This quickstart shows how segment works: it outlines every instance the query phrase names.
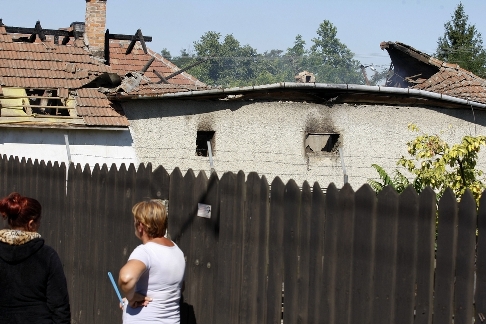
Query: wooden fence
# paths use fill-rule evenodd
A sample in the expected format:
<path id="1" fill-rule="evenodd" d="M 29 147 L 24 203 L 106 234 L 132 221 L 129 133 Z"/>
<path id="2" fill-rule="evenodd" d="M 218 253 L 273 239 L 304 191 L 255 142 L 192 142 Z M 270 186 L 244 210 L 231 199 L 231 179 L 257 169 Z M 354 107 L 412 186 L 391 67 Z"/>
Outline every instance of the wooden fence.
<path id="1" fill-rule="evenodd" d="M 447 191 L 437 206 L 434 192 L 426 189 L 419 197 L 411 187 L 399 196 L 388 187 L 377 196 L 367 184 L 355 191 L 347 184 L 340 191 L 331 183 L 324 194 L 317 182 L 311 187 L 306 181 L 301 188 L 292 180 L 285 185 L 278 177 L 269 185 L 266 179 L 254 173 L 225 173 L 220 179 L 215 173 L 208 178 L 203 171 L 197 175 L 190 169 L 184 176 L 177 167 L 170 175 L 161 166 L 152 172 L 151 166 L 120 168 L 69 166 L 66 187 L 66 167 L 62 165 L 3 157 L 0 161 L 0 193 L 3 197 L 13 191 L 37 198 L 44 207 L 40 231 L 46 241 L 58 251 L 63 261 L 69 287 L 73 323 L 121 323 L 121 315 L 116 296 L 107 276 L 109 270 L 116 276 L 132 250 L 140 243 L 134 235 L 131 207 L 135 202 L 148 198 L 169 199 L 169 234 L 186 255 L 186 289 L 183 294 L 181 323 L 263 323 L 391 323 L 473 323 L 483 323 L 486 313 L 486 204 L 484 195 L 478 213 L 473 197 L 467 192 L 458 205 L 451 191 Z M 198 202 L 212 206 L 211 218 L 197 217 Z"/>

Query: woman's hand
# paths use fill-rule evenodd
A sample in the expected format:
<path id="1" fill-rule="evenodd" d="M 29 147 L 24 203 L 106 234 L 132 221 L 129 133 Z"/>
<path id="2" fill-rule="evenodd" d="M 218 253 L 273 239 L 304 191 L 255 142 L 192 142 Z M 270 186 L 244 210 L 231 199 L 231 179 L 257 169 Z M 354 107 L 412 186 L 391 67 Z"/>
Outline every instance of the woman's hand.
<path id="1" fill-rule="evenodd" d="M 127 302 L 133 308 L 142 307 L 146 307 L 153 299 L 151 298 L 138 293 L 134 293 L 133 298 Z"/>

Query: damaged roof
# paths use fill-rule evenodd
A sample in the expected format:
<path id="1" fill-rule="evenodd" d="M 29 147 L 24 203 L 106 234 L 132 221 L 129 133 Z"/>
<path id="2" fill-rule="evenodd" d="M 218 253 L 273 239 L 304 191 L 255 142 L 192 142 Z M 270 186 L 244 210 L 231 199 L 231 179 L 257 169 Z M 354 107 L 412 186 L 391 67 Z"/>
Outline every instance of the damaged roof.
<path id="1" fill-rule="evenodd" d="M 170 84 L 157 84 L 161 79 L 156 75 L 167 76 L 179 72 L 177 67 L 157 53 L 148 49 L 146 54 L 138 43 L 127 55 L 127 48 L 130 41 L 109 39 L 109 61 L 101 59 L 91 54 L 82 38 L 71 38 L 68 42 L 60 44 L 54 37 L 48 36 L 41 40 L 35 35 L 8 32 L 0 19 L 0 97 L 3 108 L 15 108 L 15 115 L 2 109 L 1 125 L 14 125 L 74 127 L 119 127 L 126 128 L 129 124 L 122 110 L 116 102 L 110 101 L 100 89 L 114 88 L 125 80 L 129 80 L 133 74 L 141 74 L 141 80 L 131 89 L 131 94 L 144 93 L 160 93 L 188 91 L 206 86 L 187 73 L 182 72 L 170 78 Z M 13 95 L 7 91 L 9 88 L 23 90 Z M 150 60 L 152 61 L 146 71 L 140 72 Z M 21 100 L 14 105 L 8 101 Z M 66 108 L 69 101 L 73 108 Z"/>
<path id="2" fill-rule="evenodd" d="M 424 90 L 437 93 L 486 104 L 486 81 L 473 73 L 462 68 L 456 64 L 451 64 L 437 59 L 425 53 L 420 52 L 412 47 L 402 43 L 396 42 L 382 42 L 380 46 L 382 50 L 387 50 L 390 56 L 393 67 L 393 74 L 387 79 L 386 86 Z"/>

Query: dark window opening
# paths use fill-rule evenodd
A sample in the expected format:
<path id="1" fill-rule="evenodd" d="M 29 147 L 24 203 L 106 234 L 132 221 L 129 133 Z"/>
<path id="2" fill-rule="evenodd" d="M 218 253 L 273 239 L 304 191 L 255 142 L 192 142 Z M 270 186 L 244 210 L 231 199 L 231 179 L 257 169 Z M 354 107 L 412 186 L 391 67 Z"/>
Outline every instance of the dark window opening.
<path id="1" fill-rule="evenodd" d="M 313 133 L 309 133 L 305 140 L 305 147 L 306 153 L 327 152 L 332 152 L 339 140 L 340 134 L 333 134 Z"/>
<path id="2" fill-rule="evenodd" d="M 209 140 L 212 147 L 213 139 L 215 132 L 213 131 L 197 131 L 196 146 L 196 155 L 199 156 L 203 156 L 205 157 L 209 156 L 208 143 Z"/>
<path id="3" fill-rule="evenodd" d="M 307 75 L 309 76 L 305 76 L 305 82 L 308 83 L 311 81 L 311 76 Z"/>
<path id="4" fill-rule="evenodd" d="M 28 115 L 36 114 L 39 115 L 67 116 L 70 116 L 69 111 L 63 102 L 63 98 L 58 97 L 58 91 L 55 89 L 26 89 L 28 101 L 24 100 L 24 112 Z"/>

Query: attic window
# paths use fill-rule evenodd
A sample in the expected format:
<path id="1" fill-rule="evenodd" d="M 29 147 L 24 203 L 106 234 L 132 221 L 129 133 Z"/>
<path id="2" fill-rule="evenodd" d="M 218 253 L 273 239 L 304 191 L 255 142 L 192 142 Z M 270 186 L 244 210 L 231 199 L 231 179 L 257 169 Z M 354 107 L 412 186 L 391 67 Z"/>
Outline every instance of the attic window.
<path id="1" fill-rule="evenodd" d="M 1 115 L 2 117 L 15 116 L 19 117 L 24 116 L 40 116 L 44 115 L 55 116 L 70 116 L 70 109 L 72 114 L 76 112 L 67 106 L 67 90 L 64 97 L 60 97 L 57 89 L 35 89 L 13 88 L 3 88 L 3 95 L 0 101 L 2 106 Z"/>
<path id="2" fill-rule="evenodd" d="M 67 116 L 69 116 L 69 111 L 64 104 L 62 98 L 58 96 L 58 93 L 57 89 L 40 90 L 38 89 L 25 89 L 28 97 L 28 104 L 24 103 L 24 109 L 28 116 L 29 115 L 35 114 L 40 115 Z"/>
<path id="3" fill-rule="evenodd" d="M 339 140 L 340 134 L 332 133 L 308 133 L 305 140 L 305 145 L 304 143 L 306 153 L 330 152 L 332 152 Z"/>
<path id="4" fill-rule="evenodd" d="M 208 142 L 208 140 L 213 148 L 213 140 L 215 132 L 213 131 L 197 131 L 196 146 L 196 155 L 199 156 L 203 156 L 205 157 L 209 156 Z"/>

